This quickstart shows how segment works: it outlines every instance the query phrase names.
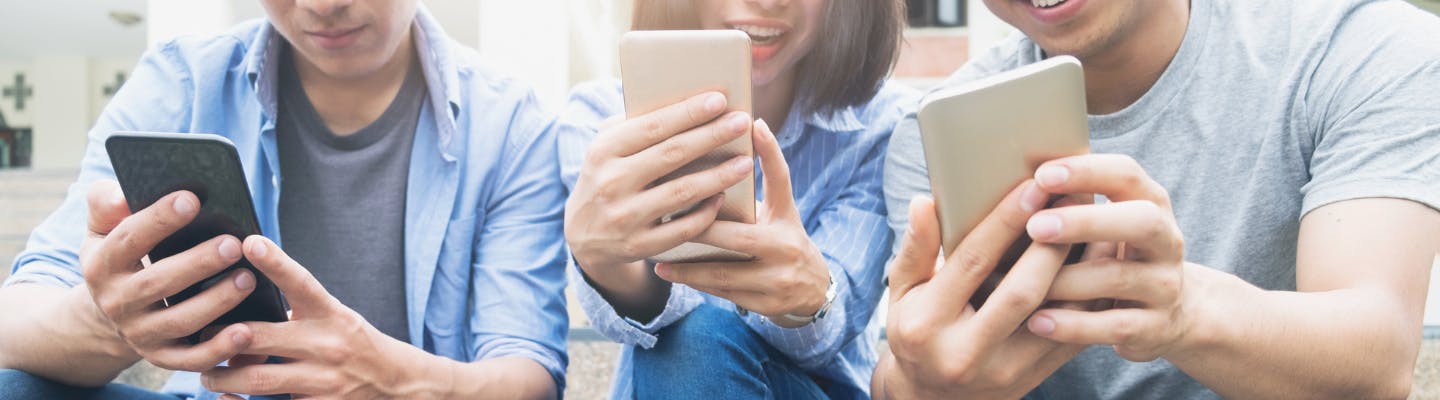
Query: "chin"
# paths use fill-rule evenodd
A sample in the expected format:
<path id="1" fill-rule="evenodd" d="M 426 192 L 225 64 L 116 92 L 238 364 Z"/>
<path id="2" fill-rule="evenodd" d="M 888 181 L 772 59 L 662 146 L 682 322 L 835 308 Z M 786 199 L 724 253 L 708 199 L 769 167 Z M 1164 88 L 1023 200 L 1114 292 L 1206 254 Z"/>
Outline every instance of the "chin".
<path id="1" fill-rule="evenodd" d="M 365 62 L 351 61 L 353 60 L 322 60 L 316 63 L 317 68 L 326 75 L 333 78 L 344 80 L 356 79 L 368 76 L 379 70 L 384 65 Z"/>

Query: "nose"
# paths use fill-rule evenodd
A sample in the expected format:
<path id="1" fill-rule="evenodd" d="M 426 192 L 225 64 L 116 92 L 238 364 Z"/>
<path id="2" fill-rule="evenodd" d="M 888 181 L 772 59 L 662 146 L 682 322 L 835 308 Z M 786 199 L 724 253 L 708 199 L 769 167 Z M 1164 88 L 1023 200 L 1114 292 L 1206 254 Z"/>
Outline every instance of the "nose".
<path id="1" fill-rule="evenodd" d="M 765 10 L 773 10 L 783 8 L 789 5 L 790 0 L 746 0 L 747 3 L 756 5 Z"/>
<path id="2" fill-rule="evenodd" d="M 296 0 L 297 7 L 319 16 L 327 17 L 339 14 L 348 8 L 355 0 Z"/>

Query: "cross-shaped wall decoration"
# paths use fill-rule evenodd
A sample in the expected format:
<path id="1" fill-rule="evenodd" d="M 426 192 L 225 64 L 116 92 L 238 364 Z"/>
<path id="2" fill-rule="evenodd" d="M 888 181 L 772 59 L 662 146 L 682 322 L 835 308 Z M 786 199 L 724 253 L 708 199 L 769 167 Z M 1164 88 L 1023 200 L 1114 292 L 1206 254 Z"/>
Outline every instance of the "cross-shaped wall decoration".
<path id="1" fill-rule="evenodd" d="M 116 72 L 114 84 L 102 87 L 102 93 L 107 97 L 113 97 L 125 82 L 127 78 L 125 72 Z"/>
<path id="2" fill-rule="evenodd" d="M 14 82 L 13 86 L 4 87 L 0 92 L 0 96 L 7 98 L 15 97 L 15 107 L 16 111 L 24 111 L 26 99 L 33 96 L 33 87 L 26 85 L 24 73 L 17 73 L 14 77 Z"/>

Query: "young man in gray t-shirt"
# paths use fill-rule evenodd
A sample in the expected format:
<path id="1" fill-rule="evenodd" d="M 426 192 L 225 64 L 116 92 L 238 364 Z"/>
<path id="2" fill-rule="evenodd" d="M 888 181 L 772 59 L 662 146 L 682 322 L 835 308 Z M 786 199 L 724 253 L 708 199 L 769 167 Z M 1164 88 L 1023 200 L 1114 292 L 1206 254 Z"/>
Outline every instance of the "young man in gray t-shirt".
<path id="1" fill-rule="evenodd" d="M 1440 20 L 1401 1 L 1083 0 L 1001 0 L 985 0 L 991 11 L 1025 33 L 966 65 L 943 86 L 953 86 L 1062 54 L 1076 56 L 1085 64 L 1093 155 L 1051 160 L 1012 192 L 936 271 L 938 223 L 930 193 L 918 130 L 913 115 L 894 130 L 884 182 L 892 227 L 903 239 L 890 272 L 891 305 L 888 326 L 893 355 L 882 360 L 873 383 L 876 397 L 916 397 L 1161 398 L 1403 398 L 1410 390 L 1429 272 L 1440 229 Z M 975 311 L 964 302 L 1013 240 L 1024 233 L 1035 240 L 987 303 Z M 1104 195 L 1103 204 L 1042 209 L 1051 194 Z M 1089 243 L 1085 261 L 1061 267 L 1066 244 Z"/>

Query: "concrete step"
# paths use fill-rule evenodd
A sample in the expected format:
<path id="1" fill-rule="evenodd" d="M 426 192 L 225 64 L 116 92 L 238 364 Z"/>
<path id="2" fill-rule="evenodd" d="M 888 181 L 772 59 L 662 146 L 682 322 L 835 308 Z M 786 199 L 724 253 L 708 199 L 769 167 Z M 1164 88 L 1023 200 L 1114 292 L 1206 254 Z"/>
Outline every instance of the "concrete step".
<path id="1" fill-rule="evenodd" d="M 65 193 L 68 188 L 75 180 L 77 172 L 73 170 L 46 170 L 42 171 L 26 170 L 0 170 L 0 193 Z"/>
<path id="2" fill-rule="evenodd" d="M 37 212 L 9 215 L 4 215 L 8 212 L 0 212 L 0 237 L 7 237 L 21 235 L 28 236 L 32 230 L 48 217 L 49 212 Z M 3 203 L 0 203 L 0 208 L 3 208 Z"/>
<path id="3" fill-rule="evenodd" d="M 9 194 L 0 194 L 0 219 L 7 218 L 18 214 L 25 215 L 36 214 L 47 215 L 59 206 L 64 201 L 64 195 L 36 195 L 32 196 Z"/>
<path id="4" fill-rule="evenodd" d="M 612 382 L 615 363 L 620 351 L 620 345 L 605 340 L 578 340 L 577 337 L 589 337 L 593 331 L 578 329 L 572 331 L 568 349 L 570 362 L 567 374 L 567 387 L 565 391 L 565 399 L 606 399 Z M 1409 399 L 1425 399 L 1440 398 L 1440 338 L 1433 337 L 1423 342 L 1415 373 L 1415 379 Z M 117 381 L 151 389 L 157 389 L 170 377 L 170 372 L 142 362 L 121 374 Z M 881 348 L 882 354 L 889 349 L 883 342 Z"/>

